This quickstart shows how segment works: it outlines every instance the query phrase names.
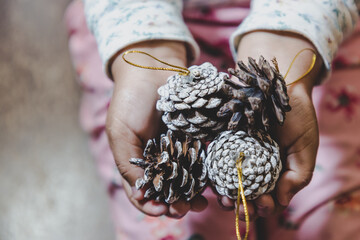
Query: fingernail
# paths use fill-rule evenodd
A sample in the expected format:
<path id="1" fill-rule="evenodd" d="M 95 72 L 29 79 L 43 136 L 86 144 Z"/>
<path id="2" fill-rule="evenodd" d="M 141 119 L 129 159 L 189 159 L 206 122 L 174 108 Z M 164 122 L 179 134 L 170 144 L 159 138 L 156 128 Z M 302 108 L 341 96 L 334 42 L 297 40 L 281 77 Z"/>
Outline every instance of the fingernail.
<path id="1" fill-rule="evenodd" d="M 222 198 L 220 195 L 217 199 L 219 205 L 223 210 L 227 211 L 234 210 L 235 208 L 234 204 L 233 206 L 225 206 L 222 200 Z"/>
<path id="2" fill-rule="evenodd" d="M 157 204 L 159 205 L 154 205 L 153 208 L 154 211 L 158 213 L 163 213 L 167 211 L 167 206 L 166 206 L 162 204 Z"/>
<path id="3" fill-rule="evenodd" d="M 137 187 L 133 187 L 131 188 L 132 192 L 132 197 L 137 200 L 141 200 L 142 198 L 142 192 L 139 190 L 135 188 Z"/>

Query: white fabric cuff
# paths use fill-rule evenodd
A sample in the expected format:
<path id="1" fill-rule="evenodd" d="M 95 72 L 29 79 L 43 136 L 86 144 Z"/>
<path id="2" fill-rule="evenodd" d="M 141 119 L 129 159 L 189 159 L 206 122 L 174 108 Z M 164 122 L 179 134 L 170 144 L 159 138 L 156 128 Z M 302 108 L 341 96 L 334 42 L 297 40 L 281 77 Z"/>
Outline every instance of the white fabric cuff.
<path id="1" fill-rule="evenodd" d="M 104 65 L 104 69 L 109 77 L 111 76 L 109 60 L 122 49 L 135 43 L 151 40 L 167 40 L 182 41 L 186 43 L 189 54 L 188 58 L 191 60 L 198 57 L 200 52 L 198 46 L 184 22 L 181 14 L 182 6 L 181 1 L 138 1 L 134 0 L 130 1 L 119 1 L 115 4 L 108 0 L 103 1 L 85 0 L 86 12 L 88 24 L 96 38 L 101 58 Z"/>
<path id="2" fill-rule="evenodd" d="M 235 60 L 237 55 L 237 47 L 241 40 L 242 36 L 246 33 L 257 30 L 269 30 L 293 32 L 303 36 L 313 43 L 322 58 L 327 69 L 331 70 L 331 62 L 342 40 L 351 33 L 354 28 L 357 21 L 358 15 L 356 6 L 353 0 L 340 0 L 336 1 L 318 0 L 302 0 L 301 2 L 293 0 L 280 1 L 274 0 L 253 0 L 251 7 L 251 11 L 249 15 L 232 35 L 230 39 L 230 46 Z"/>

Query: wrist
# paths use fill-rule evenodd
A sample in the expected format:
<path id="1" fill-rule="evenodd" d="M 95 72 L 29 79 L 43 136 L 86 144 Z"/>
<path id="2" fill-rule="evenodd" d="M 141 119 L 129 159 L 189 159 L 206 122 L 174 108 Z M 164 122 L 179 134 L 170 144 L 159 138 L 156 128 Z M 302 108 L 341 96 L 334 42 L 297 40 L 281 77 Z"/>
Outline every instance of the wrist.
<path id="1" fill-rule="evenodd" d="M 121 51 L 115 56 L 111 66 L 111 70 L 115 84 L 122 83 L 129 81 L 146 81 L 157 86 L 165 84 L 167 78 L 171 75 L 176 73 L 171 71 L 158 70 L 144 69 L 130 65 L 123 60 L 122 57 L 123 52 L 133 49 L 145 52 L 165 62 L 182 67 L 186 67 L 186 47 L 182 42 L 172 41 L 149 41 L 132 45 Z M 168 67 L 146 55 L 133 53 L 126 56 L 129 61 L 142 66 L 161 67 Z"/>
<path id="2" fill-rule="evenodd" d="M 268 31 L 258 31 L 254 32 L 251 32 L 243 36 L 238 47 L 238 60 L 243 60 L 246 64 L 248 56 L 258 59 L 261 54 L 265 59 L 269 61 L 275 57 L 278 63 L 280 72 L 284 75 L 287 71 L 292 61 L 298 52 L 306 48 L 310 48 L 315 50 L 315 48 L 310 41 L 300 35 L 288 32 Z M 295 81 L 309 69 L 313 61 L 313 52 L 309 51 L 304 51 L 298 56 L 290 70 L 285 80 L 287 84 L 291 84 L 289 87 L 290 91 L 293 87 L 305 89 L 308 94 L 311 95 L 311 91 L 318 78 L 322 68 L 322 59 L 317 55 L 316 61 L 314 66 L 309 73 L 303 78 L 295 83 Z"/>

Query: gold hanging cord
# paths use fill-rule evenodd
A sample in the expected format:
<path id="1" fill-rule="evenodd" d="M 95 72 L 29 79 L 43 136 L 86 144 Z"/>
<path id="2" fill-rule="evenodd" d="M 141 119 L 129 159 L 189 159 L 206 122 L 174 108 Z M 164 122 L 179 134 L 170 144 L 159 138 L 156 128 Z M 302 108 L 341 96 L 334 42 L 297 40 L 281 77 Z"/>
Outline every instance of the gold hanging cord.
<path id="1" fill-rule="evenodd" d="M 147 69 L 156 70 L 160 70 L 178 72 L 180 76 L 181 75 L 186 76 L 190 74 L 190 72 L 188 68 L 177 66 L 163 61 L 155 57 L 148 53 L 142 51 L 136 50 L 130 50 L 125 52 L 122 55 L 123 60 L 127 63 L 136 67 Z M 162 67 L 158 67 L 144 66 L 131 62 L 125 58 L 125 54 L 126 55 L 132 53 L 138 53 L 146 55 L 165 65 L 172 67 L 173 68 Z"/>
<path id="2" fill-rule="evenodd" d="M 236 221 L 235 219 L 236 225 L 236 230 L 237 240 L 241 240 L 241 235 L 239 229 L 239 214 L 240 198 L 241 198 L 244 208 L 245 217 L 246 225 L 246 231 L 245 235 L 244 240 L 247 240 L 249 232 L 249 216 L 247 206 L 247 204 L 244 192 L 242 181 L 242 169 L 241 165 L 244 158 L 245 157 L 243 152 L 240 152 L 239 158 L 237 159 L 236 164 L 238 176 L 238 181 L 239 185 L 238 190 L 236 208 Z"/>
<path id="3" fill-rule="evenodd" d="M 310 66 L 306 72 L 294 81 L 290 83 L 286 84 L 286 86 L 292 85 L 293 84 L 297 82 L 309 74 L 314 67 L 317 59 L 316 52 L 314 49 L 308 48 L 304 48 L 297 53 L 293 59 L 285 75 L 284 76 L 284 80 L 285 80 L 289 73 L 295 61 L 302 52 L 306 51 L 310 51 L 313 53 L 312 60 Z M 278 64 L 275 57 L 274 59 L 273 57 L 272 62 L 279 73 L 279 71 Z"/>

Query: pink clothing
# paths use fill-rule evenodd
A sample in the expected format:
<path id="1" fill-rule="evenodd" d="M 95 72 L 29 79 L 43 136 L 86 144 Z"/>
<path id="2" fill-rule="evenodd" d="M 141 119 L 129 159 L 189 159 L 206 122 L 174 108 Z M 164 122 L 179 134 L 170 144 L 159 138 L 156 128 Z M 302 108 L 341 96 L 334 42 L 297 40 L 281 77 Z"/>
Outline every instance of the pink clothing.
<path id="1" fill-rule="evenodd" d="M 353 240 L 360 240 L 360 129 L 359 125 L 360 119 L 360 67 L 354 69 L 334 70 L 331 79 L 321 86 L 314 88 L 313 99 L 317 114 L 320 130 L 320 143 L 317 158 L 317 162 L 311 183 L 296 195 L 288 208 L 283 214 L 273 221 L 268 221 L 271 234 L 269 239 L 317 239 L 336 240 L 340 239 Z"/>
<path id="2" fill-rule="evenodd" d="M 339 239 L 356 240 L 360 238 L 360 130 L 360 24 L 358 23 L 355 33 L 341 47 L 334 61 L 334 69 L 330 79 L 314 89 L 313 94 L 313 100 L 317 115 L 320 134 L 320 142 L 314 174 L 311 183 L 294 197 L 286 211 L 274 221 L 268 221 L 271 239 L 320 239 L 335 240 Z"/>
<path id="3" fill-rule="evenodd" d="M 266 235 L 271 239 L 360 239 L 360 194 L 360 175 L 356 173 L 360 168 L 360 129 L 358 125 L 360 118 L 360 47 L 360 31 L 359 26 L 352 39 L 347 41 L 335 61 L 336 66 L 331 79 L 314 89 L 313 95 L 320 128 L 320 146 L 313 181 L 293 199 L 289 208 L 281 215 L 271 221 Z M 91 149 L 95 157 L 100 173 L 108 187 L 114 221 L 118 239 L 147 239 L 151 240 L 200 239 L 236 239 L 235 230 L 235 216 L 233 212 L 223 212 L 217 204 L 217 198 L 209 189 L 204 193 L 210 204 L 206 211 L 199 213 L 188 213 L 181 221 L 163 217 L 155 218 L 144 215 L 131 205 L 123 190 L 107 139 L 104 127 L 108 105 L 111 97 L 113 85 L 103 72 L 95 40 L 87 28 L 83 12 L 83 7 L 81 1 L 75 1 L 69 7 L 66 13 L 66 22 L 70 35 L 69 44 L 72 57 L 83 91 L 83 95 L 80 114 L 81 125 L 91 135 Z M 210 61 L 222 71 L 234 65 L 228 45 L 228 38 L 248 12 L 247 6 L 234 9 L 208 9 L 188 11 L 184 16 L 190 29 L 202 48 L 202 54 L 198 62 Z M 209 22 L 216 21 L 221 22 L 221 15 L 227 19 L 214 27 Z M 204 15 L 207 11 L 211 12 L 207 23 Z M 249 239 L 255 239 L 255 231 L 252 230 Z M 211 28 L 211 38 L 208 37 L 208 28 Z M 236 16 L 236 19 L 229 19 L 229 16 Z M 237 11 L 230 15 L 230 11 Z M 241 229 L 244 233 L 244 224 Z"/>

